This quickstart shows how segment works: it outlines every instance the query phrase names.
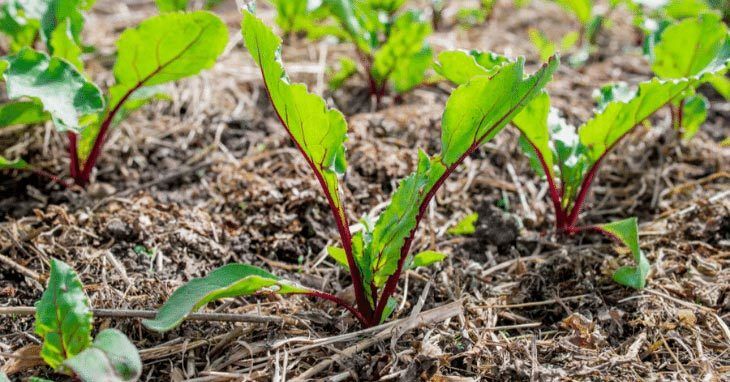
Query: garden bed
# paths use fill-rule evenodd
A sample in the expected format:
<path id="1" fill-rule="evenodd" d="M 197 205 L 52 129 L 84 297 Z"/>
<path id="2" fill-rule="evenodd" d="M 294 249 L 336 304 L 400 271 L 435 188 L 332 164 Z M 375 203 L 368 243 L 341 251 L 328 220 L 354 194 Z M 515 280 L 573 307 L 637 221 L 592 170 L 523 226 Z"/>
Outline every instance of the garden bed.
<path id="1" fill-rule="evenodd" d="M 268 322 L 187 321 L 167 334 L 151 333 L 135 317 L 95 317 L 95 329 L 114 327 L 125 333 L 142 352 L 143 380 L 206 381 L 291 379 L 319 365 L 315 377 L 330 380 L 466 381 L 471 380 L 723 380 L 730 371 L 730 150 L 719 143 L 730 134 L 730 105 L 709 88 L 703 90 L 712 104 L 707 122 L 693 139 L 678 145 L 667 108 L 651 118 L 652 127 L 635 129 L 608 158 L 588 202 L 593 206 L 584 221 L 593 224 L 637 215 L 640 223 L 640 244 L 653 266 L 646 288 L 638 291 L 614 283 L 610 274 L 629 261 L 629 252 L 592 234 L 556 241 L 545 182 L 536 176 L 518 145 L 517 130 L 509 128 L 468 158 L 440 190 L 419 229 L 412 251 L 431 249 L 450 254 L 442 264 L 408 271 L 399 283 L 394 326 L 357 335 L 360 325 L 350 314 L 327 302 L 304 297 L 256 296 L 210 304 L 203 312 L 253 314 L 282 318 Z M 234 37 L 216 65 L 198 77 L 173 84 L 170 102 L 154 102 L 129 118 L 112 133 L 87 191 L 65 190 L 27 173 L 0 179 L 0 306 L 31 307 L 42 295 L 51 257 L 64 261 L 78 272 L 94 309 L 155 310 L 183 283 L 230 262 L 247 262 L 306 285 L 337 291 L 342 298 L 352 300 L 347 272 L 326 257 L 326 246 L 338 243 L 328 204 L 306 165 L 275 117 L 256 67 L 240 41 Z M 439 146 L 441 116 L 450 88 L 446 83 L 420 87 L 398 100 L 387 96 L 378 110 L 362 92 L 366 81 L 356 81 L 328 96 L 347 115 L 349 170 L 341 184 L 352 220 L 386 203 L 399 180 L 415 170 L 417 147 L 435 153 Z M 600 52 L 579 69 L 561 64 L 547 90 L 568 121 L 578 125 L 593 114 L 592 89 L 617 79 L 632 84 L 651 79 L 651 70 L 635 46 L 640 33 L 631 27 L 626 11 L 620 8 L 610 16 L 614 25 L 599 36 Z M 436 50 L 471 48 L 525 56 L 529 73 L 538 67 L 539 59 L 528 39 L 528 28 L 536 27 L 556 37 L 578 27 L 556 4 L 536 0 L 522 10 L 500 1 L 488 23 L 465 31 L 450 19 L 428 39 Z M 40 361 L 32 316 L 0 316 L 0 364 L 13 379 L 35 375 L 61 379 Z M 17 154 L 55 174 L 66 170 L 66 139 L 48 126 L 0 130 L 0 155 Z M 290 76 L 316 92 L 326 91 L 325 71 L 340 55 L 355 55 L 350 46 L 295 39 L 284 47 L 283 55 Z M 99 1 L 90 13 L 85 36 L 103 55 L 112 49 L 118 32 L 157 12 L 152 2 Z M 450 236 L 446 230 L 470 212 L 479 212 L 475 235 Z M 217 7 L 232 36 L 239 36 L 240 16 L 233 1 Z M 108 81 L 110 63 L 98 59 L 88 65 L 98 83 Z M 258 15 L 273 25 L 273 9 L 260 4 Z"/>

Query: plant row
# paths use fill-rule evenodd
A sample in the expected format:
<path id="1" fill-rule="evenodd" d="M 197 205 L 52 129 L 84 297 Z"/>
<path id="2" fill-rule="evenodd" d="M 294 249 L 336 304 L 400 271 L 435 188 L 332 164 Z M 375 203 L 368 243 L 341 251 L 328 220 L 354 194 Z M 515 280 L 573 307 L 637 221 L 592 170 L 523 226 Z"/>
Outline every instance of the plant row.
<path id="1" fill-rule="evenodd" d="M 442 52 L 435 58 L 424 40 L 431 28 L 412 13 L 396 14 L 404 1 L 374 2 L 332 1 L 330 10 L 342 23 L 343 38 L 353 42 L 367 68 L 368 85 L 376 98 L 383 95 L 390 82 L 397 92 L 423 82 L 426 70 L 432 66 L 439 79 L 455 85 L 446 103 L 441 123 L 441 151 L 433 155 L 420 150 L 414 172 L 400 182 L 384 210 L 376 217 L 363 216 L 354 231 L 339 182 L 347 170 L 347 121 L 339 111 L 329 108 L 324 99 L 288 79 L 281 56 L 281 39 L 249 9 L 243 10 L 242 32 L 244 44 L 258 66 L 275 114 L 306 162 L 326 198 L 341 243 L 328 249 L 329 256 L 350 275 L 355 303 L 340 299 L 337 294 L 307 287 L 247 264 L 228 264 L 177 289 L 153 318 L 142 323 L 151 330 L 162 332 L 176 328 L 187 315 L 218 299 L 265 293 L 304 295 L 325 299 L 347 310 L 364 328 L 380 324 L 394 314 L 398 281 L 405 270 L 442 261 L 446 254 L 430 251 L 413 253 L 411 246 L 428 206 L 451 175 L 462 170 L 464 160 L 511 125 L 519 131 L 521 145 L 536 173 L 547 182 L 557 232 L 562 239 L 583 232 L 597 232 L 629 248 L 635 264 L 616 269 L 613 280 L 628 287 L 643 288 L 651 266 L 639 247 L 637 219 L 633 218 L 588 227 L 579 223 L 589 192 L 607 155 L 636 127 L 645 125 L 654 113 L 669 104 L 685 136 L 693 134 L 705 118 L 695 89 L 725 73 L 730 59 L 728 32 L 719 15 L 707 13 L 668 25 L 654 41 L 652 68 L 657 77 L 631 88 L 622 83 L 599 88 L 595 115 L 579 127 L 571 126 L 552 105 L 546 87 L 558 70 L 559 58 L 552 56 L 533 73 L 525 73 L 525 61 L 487 52 L 453 50 Z M 124 117 L 151 100 L 165 97 L 159 86 L 192 75 L 212 66 L 227 45 L 228 29 L 218 17 L 206 11 L 172 12 L 151 18 L 124 32 L 118 40 L 113 84 L 104 93 L 83 71 L 83 46 L 73 28 L 74 17 L 54 18 L 56 27 L 48 29 L 45 14 L 33 19 L 27 10 L 16 8 L 35 30 L 32 38 L 12 38 L 14 52 L 0 58 L 0 70 L 11 102 L 1 106 L 2 125 L 31 124 L 51 120 L 57 130 L 68 138 L 70 176 L 79 187 L 87 185 L 110 130 Z M 140 374 L 139 356 L 122 333 L 104 330 L 91 340 L 91 310 L 78 277 L 66 264 L 53 260 L 47 290 L 37 305 L 36 332 L 44 339 L 42 357 L 54 370 L 86 380 L 135 380 Z M 42 172 L 24 161 L 0 159 L 0 169 Z M 365 11 L 378 2 L 377 14 L 391 17 L 372 29 Z M 45 52 L 32 47 L 44 42 Z"/>

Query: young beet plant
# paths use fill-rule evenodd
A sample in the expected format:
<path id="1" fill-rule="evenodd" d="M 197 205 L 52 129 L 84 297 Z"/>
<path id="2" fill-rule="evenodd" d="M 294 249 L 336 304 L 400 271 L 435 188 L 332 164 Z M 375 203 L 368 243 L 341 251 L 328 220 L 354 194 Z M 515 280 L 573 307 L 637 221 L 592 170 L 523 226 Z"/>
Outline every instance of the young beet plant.
<path id="1" fill-rule="evenodd" d="M 606 156 L 635 127 L 641 124 L 655 112 L 710 77 L 724 72 L 728 61 L 724 56 L 716 60 L 708 62 L 691 77 L 664 81 L 656 78 L 639 84 L 637 92 L 621 87 L 604 87 L 597 114 L 577 130 L 558 116 L 557 111 L 551 109 L 549 96 L 545 91 L 537 96 L 511 121 L 522 133 L 521 144 L 530 158 L 532 167 L 548 181 L 549 193 L 555 212 L 557 231 L 562 234 L 572 235 L 585 231 L 597 231 L 621 242 L 630 247 L 637 267 L 622 267 L 614 275 L 614 280 L 621 284 L 637 288 L 643 288 L 650 265 L 639 248 L 637 223 L 635 217 L 612 223 L 585 227 L 578 225 L 580 214 L 600 166 Z M 437 71 L 456 84 L 464 83 L 474 77 L 493 73 L 508 61 L 496 59 L 494 55 L 475 52 L 451 51 L 442 53 L 439 57 L 440 62 L 448 61 L 452 64 L 438 66 Z M 488 61 L 481 57 L 491 57 Z"/>
<path id="2" fill-rule="evenodd" d="M 666 79 L 688 78 L 700 74 L 710 63 L 725 60 L 730 56 L 730 41 L 728 37 L 728 29 L 718 14 L 708 13 L 693 18 L 689 18 L 677 23 L 666 26 L 651 36 L 652 45 L 648 52 L 648 57 L 652 65 L 652 70 L 659 78 Z M 687 140 L 695 135 L 707 117 L 709 102 L 706 97 L 697 93 L 696 88 L 703 83 L 698 81 L 684 93 L 676 98 L 670 103 L 673 125 L 675 129 L 681 132 L 683 139 Z M 713 85 L 725 98 L 730 98 L 730 83 L 722 72 L 721 74 L 707 76 L 705 81 Z"/>
<path id="3" fill-rule="evenodd" d="M 370 93 L 379 105 L 382 97 L 388 93 L 390 83 L 397 94 L 406 93 L 424 81 L 426 72 L 431 67 L 433 60 L 432 50 L 425 40 L 432 30 L 430 25 L 419 12 L 409 11 L 396 15 L 405 1 L 401 0 L 324 0 L 324 3 L 346 33 L 348 40 L 354 43 L 366 74 Z"/>
<path id="4" fill-rule="evenodd" d="M 63 262 L 53 259 L 51 263 L 51 271 L 47 287 L 41 298 L 36 304 L 35 331 L 43 340 L 40 356 L 56 372 L 71 376 L 80 381 L 87 382 L 110 381 L 135 381 L 141 376 L 142 366 L 140 357 L 135 347 L 124 334 L 115 329 L 104 329 L 92 340 L 91 336 L 93 317 L 89 299 L 84 292 L 82 283 L 73 269 Z"/>
<path id="5" fill-rule="evenodd" d="M 126 30 L 117 41 L 117 59 L 113 69 L 116 81 L 105 97 L 100 90 L 81 70 L 80 50 L 66 51 L 55 50 L 52 56 L 24 46 L 15 54 L 0 58 L 0 74 L 5 82 L 8 96 L 12 101 L 0 107 L 0 115 L 8 117 L 0 122 L 0 126 L 39 122 L 46 116 L 51 116 L 57 131 L 68 136 L 69 173 L 74 182 L 82 187 L 88 184 L 110 129 L 130 113 L 152 99 L 164 97 L 159 88 L 163 84 L 194 75 L 212 66 L 225 47 L 228 37 L 226 26 L 217 16 L 204 10 L 190 13 L 169 13 L 143 21 L 138 27 Z M 21 159 L 11 161 L 0 157 L 0 168 L 41 172 Z"/>
<path id="6" fill-rule="evenodd" d="M 493 77 L 478 76 L 455 90 L 447 102 L 442 121 L 442 153 L 431 158 L 425 152 L 419 152 L 416 172 L 401 181 L 389 204 L 373 224 L 363 219 L 364 230 L 355 233 L 351 232 L 338 178 L 346 171 L 345 142 L 347 138 L 347 125 L 341 113 L 327 108 L 323 99 L 308 92 L 304 85 L 289 82 L 279 57 L 281 40 L 261 21 L 248 11 L 244 11 L 243 32 L 246 46 L 260 68 L 267 91 L 277 115 L 297 148 L 303 156 L 325 194 L 340 236 L 342 247 L 328 249 L 335 260 L 349 270 L 355 297 L 355 307 L 332 294 L 305 287 L 279 278 L 263 270 L 245 264 L 230 264 L 216 270 L 204 278 L 195 279 L 175 291 L 159 311 L 156 319 L 143 322 L 148 328 L 159 331 L 169 330 L 179 324 L 187 314 L 216 299 L 264 292 L 310 295 L 334 302 L 348 310 L 366 327 L 379 324 L 390 316 L 395 306 L 394 295 L 402 270 L 443 260 L 443 255 L 429 251 L 412 256 L 410 250 L 418 225 L 434 195 L 465 158 L 491 139 L 540 92 L 550 79 L 558 62 L 553 58 L 533 75 L 527 77 L 523 72 L 523 60 L 504 65 Z"/>

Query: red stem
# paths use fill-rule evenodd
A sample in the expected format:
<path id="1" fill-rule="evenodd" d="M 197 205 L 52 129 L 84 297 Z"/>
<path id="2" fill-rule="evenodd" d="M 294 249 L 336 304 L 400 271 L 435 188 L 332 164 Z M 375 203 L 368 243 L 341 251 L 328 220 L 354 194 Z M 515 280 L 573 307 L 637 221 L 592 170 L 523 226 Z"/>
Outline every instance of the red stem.
<path id="1" fill-rule="evenodd" d="M 51 182 L 59 185 L 65 189 L 69 189 L 71 186 L 70 184 L 56 176 L 43 170 L 35 168 L 31 168 L 27 170 L 39 176 L 49 179 Z"/>
<path id="2" fill-rule="evenodd" d="M 120 101 L 107 115 L 101 125 L 89 155 L 84 163 L 80 172 L 75 179 L 77 184 L 83 188 L 89 181 L 91 173 L 100 155 L 106 136 L 108 130 L 114 117 L 121 107 L 131 94 L 142 86 L 142 81 L 123 97 Z"/>
<path id="3" fill-rule="evenodd" d="M 78 159 L 77 141 L 77 137 L 75 133 L 68 131 L 67 135 L 69 142 L 68 148 L 70 160 L 70 176 L 75 180 L 79 175 L 80 171 Z"/>
<path id="4" fill-rule="evenodd" d="M 559 192 L 554 180 L 551 170 L 547 165 L 543 155 L 533 142 L 527 138 L 527 136 L 523 131 L 523 136 L 527 142 L 529 142 L 539 161 L 548 181 L 550 197 L 556 214 L 556 225 L 559 230 L 564 228 L 565 220 L 565 212 L 562 207 L 561 192 Z"/>
<path id="5" fill-rule="evenodd" d="M 606 150 L 592 166 L 581 184 L 581 187 L 578 195 L 572 207 L 566 223 L 567 228 L 574 228 L 577 221 L 580 210 L 585 200 L 593 180 L 598 170 L 600 164 L 605 156 L 609 151 L 621 139 L 619 138 L 610 148 Z"/>
<path id="6" fill-rule="evenodd" d="M 341 213 L 328 189 L 326 182 L 317 169 L 316 165 L 312 161 L 292 134 L 288 126 L 273 102 L 264 71 L 260 66 L 260 72 L 264 81 L 264 86 L 268 96 L 272 103 L 273 108 L 280 122 L 284 127 L 293 142 L 307 162 L 318 181 L 327 199 L 331 211 L 334 217 L 343 247 L 347 258 L 349 269 L 353 284 L 358 310 L 361 317 L 368 318 L 372 318 L 372 308 L 366 296 L 362 280 L 359 269 L 352 252 L 351 238 L 351 234 L 343 206 Z M 370 320 L 362 320 L 365 326 L 369 326 Z M 258 62 L 263 62 L 259 52 Z M 257 46 L 260 46 L 257 36 Z"/>

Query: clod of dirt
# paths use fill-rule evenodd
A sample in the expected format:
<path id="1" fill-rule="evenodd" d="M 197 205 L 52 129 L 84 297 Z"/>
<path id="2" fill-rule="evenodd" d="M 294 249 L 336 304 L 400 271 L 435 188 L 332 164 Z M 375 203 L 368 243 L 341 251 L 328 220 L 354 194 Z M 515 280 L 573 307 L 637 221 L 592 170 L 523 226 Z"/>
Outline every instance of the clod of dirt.
<path id="1" fill-rule="evenodd" d="M 129 241 L 135 238 L 135 231 L 133 227 L 120 219 L 114 218 L 109 220 L 106 226 L 106 234 L 110 237 L 118 241 Z"/>
<path id="2" fill-rule="evenodd" d="M 98 183 L 93 183 L 89 185 L 87 189 L 87 193 L 91 198 L 96 199 L 100 199 L 115 194 L 117 191 L 115 187 L 108 183 L 96 182 Z"/>
<path id="3" fill-rule="evenodd" d="M 422 381 L 430 381 L 432 376 L 438 371 L 438 366 L 437 359 L 420 353 L 411 363 L 406 370 L 406 372 L 399 377 L 399 382 Z"/>
<path id="4" fill-rule="evenodd" d="M 473 260 L 483 263 L 488 260 L 489 246 L 496 246 L 502 252 L 506 252 L 506 250 L 515 245 L 516 241 L 519 236 L 520 227 L 515 217 L 487 203 L 483 203 L 477 210 L 479 217 L 476 224 L 475 232 L 467 242 L 463 245 L 463 252 Z"/>

